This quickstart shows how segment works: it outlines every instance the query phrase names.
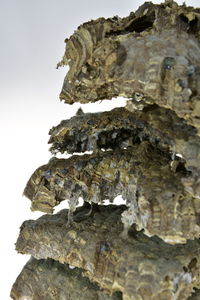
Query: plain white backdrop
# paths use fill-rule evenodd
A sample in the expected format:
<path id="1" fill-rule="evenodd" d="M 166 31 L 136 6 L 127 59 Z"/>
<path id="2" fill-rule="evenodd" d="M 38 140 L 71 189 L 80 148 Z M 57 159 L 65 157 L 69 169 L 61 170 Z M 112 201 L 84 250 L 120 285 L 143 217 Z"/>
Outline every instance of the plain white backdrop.
<path id="1" fill-rule="evenodd" d="M 10 299 L 10 289 L 16 278 L 29 257 L 15 252 L 15 243 L 19 232 L 19 228 L 24 220 L 35 219 L 43 214 L 30 211 L 30 201 L 21 195 L 28 179 L 35 169 L 49 160 L 50 156 L 48 141 L 48 132 L 51 127 L 58 124 L 61 120 L 71 117 L 81 105 L 84 111 L 100 111 L 113 109 L 114 105 L 113 101 L 105 101 L 101 103 L 83 105 L 77 104 L 70 106 L 59 101 L 59 95 L 67 68 L 56 69 L 56 65 L 61 59 L 64 53 L 64 40 L 71 35 L 78 25 L 86 21 L 100 17 L 125 16 L 142 4 L 144 0 L 103 0 L 99 1 L 89 0 L 2 0 L 0 4 L 0 133 L 0 185 L 1 189 L 0 248 L 1 259 L 0 272 L 1 283 L 0 288 L 0 300 Z M 200 0 L 185 0 L 186 5 L 200 6 Z M 117 105 L 122 107 L 124 100 L 118 100 Z M 162 1 L 152 1 L 157 4 Z M 60 211 L 61 206 L 55 210 Z M 62 208 L 67 204 L 63 203 Z M 182 4 L 182 0 L 177 3 Z"/>

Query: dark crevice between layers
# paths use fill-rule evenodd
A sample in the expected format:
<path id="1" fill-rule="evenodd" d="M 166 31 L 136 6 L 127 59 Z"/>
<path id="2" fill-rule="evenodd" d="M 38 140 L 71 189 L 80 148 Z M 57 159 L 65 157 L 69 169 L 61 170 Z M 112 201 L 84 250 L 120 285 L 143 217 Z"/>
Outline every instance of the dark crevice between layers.
<path id="1" fill-rule="evenodd" d="M 67 154 L 68 158 L 53 157 L 45 164 L 35 170 L 28 181 L 23 193 L 31 202 L 31 209 L 48 213 L 37 220 L 26 221 L 22 224 L 15 248 L 20 253 L 32 255 L 31 259 L 24 268 L 12 288 L 11 297 L 15 300 L 27 299 L 34 300 L 162 300 L 199 300 L 200 272 L 200 184 L 199 180 L 200 168 L 200 52 L 199 48 L 200 38 L 200 10 L 184 5 L 180 6 L 173 1 L 166 1 L 159 6 L 148 1 L 127 17 L 99 18 L 80 25 L 66 41 L 66 49 L 62 60 L 57 66 L 69 65 L 60 96 L 67 104 L 95 102 L 106 99 L 112 99 L 113 103 L 120 97 L 127 99 L 126 106 L 99 113 L 84 113 L 80 108 L 74 117 L 63 121 L 51 129 L 49 142 L 52 154 Z M 69 209 L 53 214 L 54 208 L 66 199 Z M 117 205 L 115 201 L 121 197 L 123 205 Z M 83 200 L 83 205 L 79 208 L 79 199 Z"/>
<path id="2" fill-rule="evenodd" d="M 155 20 L 155 13 L 153 12 L 149 15 L 147 15 L 134 19 L 128 26 L 121 30 L 111 31 L 106 33 L 105 37 L 109 37 L 111 36 L 127 34 L 133 32 L 139 33 L 148 29 L 152 28 Z"/>

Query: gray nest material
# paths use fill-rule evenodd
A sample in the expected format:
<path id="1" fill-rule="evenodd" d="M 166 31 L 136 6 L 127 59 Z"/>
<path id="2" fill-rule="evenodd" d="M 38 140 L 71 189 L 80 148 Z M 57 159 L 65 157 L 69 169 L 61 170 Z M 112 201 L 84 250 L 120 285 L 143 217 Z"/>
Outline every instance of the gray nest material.
<path id="1" fill-rule="evenodd" d="M 152 146 L 163 152 L 163 155 L 169 155 L 173 161 L 173 167 L 187 170 L 190 175 L 183 179 L 183 183 L 188 192 L 195 197 L 200 197 L 200 187 L 199 183 L 200 169 L 200 138 L 197 134 L 197 130 L 192 126 L 187 124 L 185 120 L 180 118 L 172 111 L 168 109 L 162 108 L 156 105 L 150 105 L 145 107 L 141 112 L 137 110 L 132 112 L 128 111 L 124 107 L 114 109 L 110 111 L 98 113 L 79 113 L 68 120 L 64 120 L 58 125 L 50 130 L 50 136 L 49 143 L 53 145 L 49 148 L 54 155 L 59 152 L 64 153 L 69 153 L 91 151 L 95 152 L 100 151 L 113 150 L 129 148 L 134 145 L 138 145 L 147 140 Z M 178 155 L 182 160 L 178 159 Z"/>
<path id="2" fill-rule="evenodd" d="M 72 269 L 72 267 L 66 264 L 61 264 L 58 262 L 51 259 L 42 260 L 38 260 L 31 258 L 24 267 L 13 286 L 11 291 L 11 295 L 12 299 L 17 300 L 27 299 L 28 300 L 122 300 L 121 293 L 114 293 L 112 297 L 102 292 L 98 286 L 90 282 L 88 278 L 82 276 L 82 270 L 78 269 L 79 268 Z"/>
<path id="3" fill-rule="evenodd" d="M 69 71 L 65 78 L 60 98 L 70 104 L 77 102 L 86 103 L 120 96 L 132 99 L 134 103 L 140 101 L 145 105 L 156 103 L 160 106 L 174 110 L 179 117 L 186 119 L 188 123 L 200 129 L 200 49 L 199 45 L 200 41 L 200 10 L 192 7 L 178 6 L 174 1 L 167 1 L 159 6 L 147 1 L 134 13 L 125 18 L 116 17 L 107 19 L 101 18 L 85 23 L 79 27 L 70 38 L 66 40 L 66 49 L 63 59 L 58 65 L 69 65 Z"/>
<path id="4" fill-rule="evenodd" d="M 111 293 L 119 290 L 123 295 L 123 299 L 130 300 L 158 300 L 162 299 L 177 300 L 185 300 L 191 295 L 194 287 L 199 287 L 200 281 L 199 269 L 200 267 L 200 244 L 199 240 L 193 241 L 189 241 L 184 245 L 171 245 L 167 244 L 157 237 L 148 238 L 142 232 L 138 232 L 132 227 L 126 242 L 119 236 L 122 229 L 121 214 L 124 210 L 126 206 L 111 206 L 100 206 L 89 219 L 74 223 L 70 227 L 66 225 L 68 210 L 63 210 L 54 215 L 45 215 L 37 220 L 30 220 L 23 223 L 16 245 L 17 251 L 24 254 L 30 254 L 37 259 L 44 259 L 51 258 L 60 262 L 69 264 L 85 270 L 84 275 L 97 284 L 104 290 Z M 83 208 L 78 208 L 77 214 L 85 213 Z"/>
<path id="5" fill-rule="evenodd" d="M 53 213 L 53 208 L 62 201 L 67 199 L 69 204 L 71 216 L 76 209 L 80 197 L 88 203 L 103 204 L 104 200 L 108 200 L 112 203 L 115 198 L 121 194 L 128 208 L 128 210 L 122 214 L 122 220 L 124 224 L 124 234 L 134 222 L 139 230 L 143 229 L 148 236 L 157 235 L 169 243 L 185 243 L 187 239 L 193 239 L 200 236 L 199 220 L 198 216 L 200 212 L 200 201 L 188 193 L 182 183 L 189 176 L 184 168 L 178 166 L 182 166 L 181 161 L 174 171 L 171 166 L 171 161 L 169 157 L 165 156 L 146 142 L 145 142 L 127 149 L 116 151 L 108 151 L 95 154 L 75 155 L 67 159 L 52 158 L 49 163 L 40 167 L 33 173 L 26 186 L 24 193 L 32 202 L 31 210 L 37 210 L 49 213 Z"/>

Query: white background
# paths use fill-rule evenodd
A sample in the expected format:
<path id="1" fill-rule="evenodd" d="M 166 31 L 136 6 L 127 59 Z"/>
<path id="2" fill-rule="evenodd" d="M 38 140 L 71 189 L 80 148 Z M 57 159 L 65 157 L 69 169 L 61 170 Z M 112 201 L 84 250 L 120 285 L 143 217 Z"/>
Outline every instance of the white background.
<path id="1" fill-rule="evenodd" d="M 1 0 L 0 5 L 0 121 L 0 186 L 1 190 L 0 247 L 1 256 L 0 275 L 0 300 L 10 299 L 9 295 L 11 287 L 29 257 L 16 253 L 14 244 L 17 238 L 20 226 L 24 220 L 38 218 L 42 213 L 30 212 L 30 201 L 22 196 L 23 189 L 32 172 L 39 166 L 47 162 L 50 157 L 48 141 L 48 132 L 51 127 L 58 124 L 61 120 L 71 117 L 81 105 L 85 111 L 110 110 L 115 104 L 111 101 L 105 101 L 101 103 L 82 105 L 77 104 L 70 106 L 59 101 L 59 95 L 67 68 L 61 68 L 56 71 L 56 66 L 64 53 L 64 39 L 70 36 L 80 23 L 103 16 L 110 17 L 115 15 L 126 16 L 144 2 L 143 1 L 125 0 L 78 0 Z M 186 5 L 200 6 L 200 0 L 187 0 Z M 119 100 L 116 105 L 121 106 L 124 102 Z M 62 207 L 58 207 L 55 211 L 59 211 Z M 157 4 L 161 1 L 152 1 Z M 177 2 L 182 5 L 182 0 Z M 63 203 L 62 208 L 67 204 Z"/>

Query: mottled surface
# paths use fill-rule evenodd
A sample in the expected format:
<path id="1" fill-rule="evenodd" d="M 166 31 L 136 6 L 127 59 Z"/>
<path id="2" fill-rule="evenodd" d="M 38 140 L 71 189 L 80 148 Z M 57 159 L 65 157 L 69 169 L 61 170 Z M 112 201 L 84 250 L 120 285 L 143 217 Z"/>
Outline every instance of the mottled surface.
<path id="1" fill-rule="evenodd" d="M 137 111 L 131 112 L 122 107 L 116 108 L 110 111 L 94 113 L 86 113 L 78 111 L 77 114 L 69 119 L 61 121 L 60 124 L 52 128 L 49 132 L 50 136 L 49 143 L 52 144 L 50 150 L 54 153 L 58 152 L 65 153 L 83 152 L 88 151 L 115 149 L 120 149 L 140 143 L 145 140 L 150 142 L 155 146 L 172 150 L 181 154 L 185 156 L 185 149 L 180 153 L 181 149 L 180 145 L 185 143 L 185 147 L 189 147 L 191 138 L 195 139 L 200 146 L 200 138 L 196 135 L 197 131 L 194 127 L 187 125 L 186 121 L 180 118 L 172 111 L 160 107 L 156 105 L 150 105 L 141 111 Z"/>
<path id="2" fill-rule="evenodd" d="M 120 293 L 113 294 L 113 296 L 109 296 L 102 292 L 98 286 L 90 282 L 87 278 L 82 276 L 82 270 L 76 268 L 71 270 L 67 264 L 61 264 L 58 262 L 51 259 L 43 260 L 38 260 L 31 258 L 24 267 L 13 286 L 11 292 L 11 298 L 15 300 L 122 300 Z"/>
<path id="3" fill-rule="evenodd" d="M 101 18 L 80 25 L 71 37 L 66 40 L 66 49 L 63 59 L 59 65 L 68 64 L 70 68 L 65 78 L 60 98 L 70 104 L 78 101 L 84 103 L 120 96 L 133 99 L 133 103 L 143 99 L 144 105 L 154 103 L 173 110 L 181 117 L 186 119 L 199 130 L 200 126 L 200 78 L 199 74 L 200 66 L 200 49 L 199 45 L 200 39 L 199 29 L 200 19 L 200 10 L 184 6 L 178 6 L 174 1 L 167 1 L 160 5 L 155 5 L 150 2 L 143 4 L 136 12 L 125 18 L 116 17 L 108 19 Z"/>
<path id="4" fill-rule="evenodd" d="M 188 298 L 188 300 L 200 300 L 200 290 L 195 289 L 191 297 Z"/>
<path id="5" fill-rule="evenodd" d="M 123 294 L 123 299 L 140 300 L 156 300 L 160 299 L 175 300 L 183 300 L 188 298 L 192 291 L 193 287 L 199 286 L 200 274 L 199 275 L 200 262 L 199 251 L 200 244 L 199 240 L 193 241 L 189 241 L 184 245 L 179 245 L 173 246 L 165 243 L 158 238 L 148 238 L 141 232 L 136 232 L 133 227 L 129 233 L 129 237 L 125 242 L 120 236 L 122 225 L 120 217 L 125 208 L 124 206 L 101 206 L 92 216 L 85 220 L 72 224 L 71 227 L 66 226 L 68 210 L 64 210 L 52 216 L 46 215 L 35 221 L 31 220 L 23 223 L 16 245 L 17 252 L 30 254 L 39 259 L 52 258 L 63 263 L 65 262 L 77 267 L 85 269 L 85 274 L 92 280 L 96 282 L 104 289 L 108 291 L 121 291 Z M 77 213 L 81 214 L 83 208 L 79 208 Z"/>
<path id="6" fill-rule="evenodd" d="M 71 212 L 75 211 L 80 196 L 87 202 L 102 204 L 104 200 L 108 199 L 111 203 L 117 195 L 121 195 L 129 209 L 123 213 L 122 218 L 125 228 L 129 228 L 131 224 L 136 223 L 138 231 L 144 228 L 146 235 L 152 235 L 156 234 L 169 243 L 183 243 L 188 239 L 199 237 L 200 231 L 199 223 L 200 203 L 199 199 L 195 198 L 186 191 L 181 180 L 187 180 L 188 175 L 180 162 L 173 171 L 171 158 L 164 156 L 162 152 L 154 148 L 146 142 L 144 142 L 131 148 L 113 152 L 108 151 L 90 155 L 86 154 L 82 156 L 75 155 L 67 159 L 61 159 L 53 158 L 47 165 L 43 165 L 34 172 L 27 184 L 24 193 L 32 202 L 32 210 L 38 210 L 49 213 L 53 212 L 53 208 L 67 198 Z"/>
<path id="7" fill-rule="evenodd" d="M 200 186 L 199 182 L 200 170 L 200 138 L 197 134 L 197 129 L 187 124 L 185 120 L 180 118 L 172 111 L 168 109 L 162 108 L 156 105 L 149 105 L 141 111 L 137 110 L 131 112 L 122 107 L 107 112 L 95 113 L 84 113 L 79 111 L 77 115 L 67 120 L 62 121 L 58 126 L 54 127 L 50 130 L 50 138 L 49 143 L 52 143 L 51 152 L 55 153 L 59 152 L 64 153 L 69 153 L 89 151 L 96 151 L 114 149 L 122 149 L 139 144 L 143 141 L 149 141 L 153 146 L 166 152 L 171 156 L 172 160 L 176 154 L 182 155 L 187 170 L 191 172 L 190 176 L 183 180 L 183 183 L 188 192 L 195 196 L 200 197 Z"/>
<path id="8" fill-rule="evenodd" d="M 76 102 L 84 103 L 124 96 L 127 102 L 125 107 L 102 113 L 84 113 L 80 108 L 74 117 L 63 121 L 49 131 L 52 154 L 92 151 L 92 154 L 74 155 L 67 159 L 52 158 L 48 163 L 38 168 L 33 174 L 26 185 L 24 193 L 31 201 L 31 209 L 51 213 L 60 202 L 68 200 L 69 210 L 63 210 L 54 215 L 45 215 L 37 220 L 26 221 L 22 224 L 16 246 L 18 252 L 34 256 L 24 268 L 12 288 L 11 295 L 14 300 L 84 300 L 200 300 L 200 201 L 200 8 L 179 6 L 172 0 L 158 5 L 146 2 L 135 12 L 124 18 L 116 16 L 108 19 L 100 18 L 80 25 L 71 37 L 66 40 L 66 49 L 62 60 L 57 66 L 69 65 L 69 70 L 65 78 L 60 98 L 70 105 Z M 125 206 L 105 205 L 105 199 L 111 203 L 120 194 L 124 200 Z M 76 208 L 81 197 L 84 201 L 84 206 Z M 81 269 L 70 269 L 67 264 Z"/>

